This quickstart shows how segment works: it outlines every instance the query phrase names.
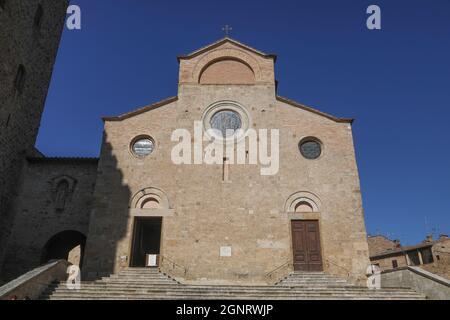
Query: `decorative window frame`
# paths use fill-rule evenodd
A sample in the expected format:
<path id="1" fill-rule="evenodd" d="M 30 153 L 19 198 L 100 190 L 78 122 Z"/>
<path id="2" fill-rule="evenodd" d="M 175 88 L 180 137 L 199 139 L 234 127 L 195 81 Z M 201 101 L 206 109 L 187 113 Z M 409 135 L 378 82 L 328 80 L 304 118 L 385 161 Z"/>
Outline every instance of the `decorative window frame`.
<path id="1" fill-rule="evenodd" d="M 132 139 L 129 145 L 129 152 L 134 158 L 142 160 L 147 158 L 153 155 L 155 152 L 157 148 L 157 143 L 155 139 L 151 136 L 147 134 L 142 134 L 137 136 Z M 135 153 L 133 148 L 135 143 L 140 140 L 144 140 L 142 139 L 148 139 L 152 141 L 153 143 L 153 149 L 151 153 L 147 155 L 139 155 Z"/>
<path id="2" fill-rule="evenodd" d="M 300 212 L 296 212 L 296 208 L 299 203 L 304 202 L 310 205 L 313 209 L 312 213 L 317 213 L 321 212 L 321 202 L 319 198 L 319 197 L 312 193 L 305 191 L 299 191 L 289 196 L 285 203 L 284 210 L 284 212 L 289 213 L 302 213 Z"/>
<path id="3" fill-rule="evenodd" d="M 300 156 L 304 159 L 310 161 L 315 161 L 319 160 L 324 156 L 325 150 L 324 143 L 318 138 L 314 136 L 308 136 L 301 138 L 297 145 L 297 149 Z M 310 142 L 308 141 L 313 141 L 318 143 L 320 145 L 321 151 L 321 152 L 318 158 L 312 159 L 305 157 L 301 151 L 301 145 L 306 142 Z"/>
<path id="4" fill-rule="evenodd" d="M 55 203 L 59 185 L 62 181 L 66 181 L 68 184 L 68 186 L 67 203 L 71 201 L 74 193 L 77 182 L 78 181 L 74 178 L 66 175 L 62 175 L 52 179 L 50 182 L 51 188 L 51 200 L 54 204 Z"/>
<path id="5" fill-rule="evenodd" d="M 145 188 L 136 193 L 132 198 L 129 205 L 130 209 L 151 210 L 170 209 L 171 207 L 169 200 L 166 194 L 163 190 L 152 187 L 148 187 L 150 188 Z M 146 200 L 151 198 L 156 199 L 159 203 L 159 208 L 155 209 L 142 209 L 142 205 Z"/>
<path id="6" fill-rule="evenodd" d="M 223 143 L 232 143 L 236 141 L 240 141 L 241 139 L 245 138 L 247 132 L 250 127 L 251 119 L 250 115 L 246 108 L 237 102 L 229 100 L 223 100 L 214 103 L 206 108 L 205 112 L 203 113 L 202 120 L 203 125 L 204 133 L 207 139 L 217 141 Z M 211 120 L 214 115 L 221 111 L 232 111 L 237 113 L 240 117 L 242 126 L 241 129 L 235 131 L 235 134 L 229 137 L 225 137 L 216 135 L 211 135 L 209 131 L 212 129 L 211 124 Z"/>

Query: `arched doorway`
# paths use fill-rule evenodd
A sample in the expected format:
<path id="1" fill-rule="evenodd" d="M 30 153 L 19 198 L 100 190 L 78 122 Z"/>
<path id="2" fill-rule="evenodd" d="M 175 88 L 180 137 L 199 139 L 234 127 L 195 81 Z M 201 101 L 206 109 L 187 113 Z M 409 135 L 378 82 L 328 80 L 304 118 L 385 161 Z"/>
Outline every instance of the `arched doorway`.
<path id="1" fill-rule="evenodd" d="M 46 263 L 51 260 L 62 259 L 66 260 L 75 265 L 82 266 L 85 245 L 86 243 L 86 236 L 80 232 L 71 230 L 67 230 L 59 233 L 50 238 L 44 247 L 41 260 L 41 263 Z"/>

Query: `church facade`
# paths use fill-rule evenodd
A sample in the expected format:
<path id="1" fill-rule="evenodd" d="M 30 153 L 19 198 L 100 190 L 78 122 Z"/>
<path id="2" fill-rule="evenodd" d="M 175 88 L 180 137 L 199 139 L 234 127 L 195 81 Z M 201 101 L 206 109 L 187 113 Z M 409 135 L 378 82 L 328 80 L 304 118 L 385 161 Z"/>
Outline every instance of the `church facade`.
<path id="1" fill-rule="evenodd" d="M 274 72 L 276 56 L 266 54 L 227 37 L 188 55 L 179 57 L 178 95 L 122 115 L 104 118 L 104 135 L 99 159 L 29 158 L 15 206 L 16 217 L 3 271 L 10 276 L 53 258 L 73 256 L 72 249 L 76 246 L 84 279 L 92 279 L 111 274 L 126 268 L 145 267 L 149 253 L 158 255 L 158 264 L 163 271 L 186 283 L 229 283 L 250 284 L 271 283 L 294 270 L 306 272 L 323 272 L 363 283 L 369 259 L 358 172 L 352 134 L 352 119 L 337 118 L 278 95 Z M 210 163 L 203 161 L 209 147 L 220 140 L 237 147 L 233 151 L 215 155 L 220 161 Z M 263 173 L 268 164 L 261 161 L 261 155 L 253 156 L 251 141 L 260 147 L 266 142 L 276 170 Z M 177 148 L 183 140 L 175 132 L 190 132 L 188 147 L 181 151 Z M 182 157 L 185 161 L 174 161 L 174 155 Z M 33 183 L 38 177 L 42 183 Z"/>

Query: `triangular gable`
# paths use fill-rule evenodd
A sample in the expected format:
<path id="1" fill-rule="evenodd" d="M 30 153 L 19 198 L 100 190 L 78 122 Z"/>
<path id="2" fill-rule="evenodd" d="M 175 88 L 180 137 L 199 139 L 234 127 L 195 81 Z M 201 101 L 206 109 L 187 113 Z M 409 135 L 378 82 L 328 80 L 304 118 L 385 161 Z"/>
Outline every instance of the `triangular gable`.
<path id="1" fill-rule="evenodd" d="M 203 53 L 218 47 L 226 43 L 231 43 L 241 48 L 252 52 L 256 54 L 266 58 L 270 58 L 274 59 L 275 62 L 277 58 L 277 56 L 273 54 L 267 54 L 260 51 L 244 44 L 236 40 L 232 39 L 228 37 L 226 37 L 213 43 L 203 47 L 187 55 L 178 56 L 178 61 L 182 60 L 183 59 L 189 59 L 199 55 Z"/>

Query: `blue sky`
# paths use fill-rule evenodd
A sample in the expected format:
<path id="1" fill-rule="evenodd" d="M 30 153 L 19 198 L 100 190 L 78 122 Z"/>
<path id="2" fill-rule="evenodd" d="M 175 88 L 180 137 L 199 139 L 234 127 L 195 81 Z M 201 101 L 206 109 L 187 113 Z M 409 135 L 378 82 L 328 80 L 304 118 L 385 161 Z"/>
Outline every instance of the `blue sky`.
<path id="1" fill-rule="evenodd" d="M 450 233 L 450 0 L 421 1 L 415 0 L 377 1 L 333 0 L 289 1 L 205 1 L 71 0 L 82 9 L 82 31 L 64 31 L 37 143 L 38 148 L 48 156 L 98 156 L 102 135 L 102 116 L 120 114 L 176 94 L 178 72 L 177 55 L 188 53 L 223 37 L 222 26 L 229 23 L 233 28 L 232 37 L 264 52 L 277 54 L 276 76 L 279 81 L 279 94 L 337 116 L 355 118 L 354 133 L 361 180 L 367 229 L 370 234 L 382 233 L 409 244 L 421 241 L 427 232 Z M 382 12 L 382 30 L 370 31 L 366 28 L 366 8 L 372 4 L 380 5 Z"/>

